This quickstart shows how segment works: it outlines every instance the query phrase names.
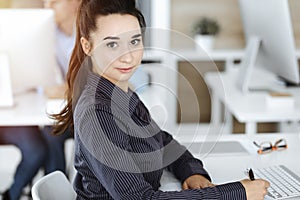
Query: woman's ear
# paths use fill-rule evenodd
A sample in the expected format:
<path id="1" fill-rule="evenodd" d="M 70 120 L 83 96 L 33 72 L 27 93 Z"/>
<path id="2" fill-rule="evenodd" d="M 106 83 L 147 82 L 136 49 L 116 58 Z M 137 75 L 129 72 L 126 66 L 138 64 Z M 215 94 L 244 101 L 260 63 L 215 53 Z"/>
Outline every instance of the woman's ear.
<path id="1" fill-rule="evenodd" d="M 80 39 L 81 45 L 83 50 L 86 55 L 91 56 L 91 53 L 90 55 L 91 51 L 91 47 L 90 43 L 86 38 L 82 37 Z"/>

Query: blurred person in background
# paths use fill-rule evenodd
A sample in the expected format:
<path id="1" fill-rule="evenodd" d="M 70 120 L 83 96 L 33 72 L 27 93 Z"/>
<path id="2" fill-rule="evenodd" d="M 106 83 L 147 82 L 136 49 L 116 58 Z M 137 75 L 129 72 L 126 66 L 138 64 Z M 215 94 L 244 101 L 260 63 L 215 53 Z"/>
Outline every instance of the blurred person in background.
<path id="1" fill-rule="evenodd" d="M 0 144 L 5 144 L 14 145 L 20 150 L 21 154 L 21 160 L 17 167 L 14 175 L 13 182 L 10 187 L 2 195 L 2 200 L 15 200 L 19 199 L 22 194 L 23 189 L 26 185 L 30 184 L 32 180 L 37 173 L 41 166 L 43 166 L 45 160 L 47 156 L 47 145 L 40 131 L 39 127 L 35 126 L 20 126 L 16 127 L 0 127 Z"/>
<path id="2" fill-rule="evenodd" d="M 65 80 L 67 70 L 68 70 L 69 60 L 74 46 L 75 38 L 75 23 L 77 11 L 78 5 L 79 7 L 80 0 L 44 0 L 44 7 L 48 9 L 52 9 L 55 13 L 56 29 L 56 57 L 58 66 L 61 73 L 61 78 Z M 45 162 L 45 173 L 47 174 L 56 170 L 59 170 L 66 173 L 65 151 L 64 152 L 65 144 L 66 140 L 73 137 L 69 132 L 60 136 L 54 136 L 51 134 L 52 130 L 52 126 L 46 126 L 43 130 L 43 134 L 45 139 L 48 146 L 48 157 Z M 64 98 L 64 94 L 66 89 L 65 81 L 64 80 L 62 84 L 51 87 L 45 89 L 45 93 L 48 98 Z"/>

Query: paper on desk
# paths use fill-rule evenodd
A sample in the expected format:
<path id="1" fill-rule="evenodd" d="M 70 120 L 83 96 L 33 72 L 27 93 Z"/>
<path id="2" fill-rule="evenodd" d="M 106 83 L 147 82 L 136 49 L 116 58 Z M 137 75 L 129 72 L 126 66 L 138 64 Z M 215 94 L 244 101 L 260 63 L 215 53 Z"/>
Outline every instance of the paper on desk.
<path id="1" fill-rule="evenodd" d="M 182 143 L 182 144 L 187 147 L 188 150 L 194 155 L 200 156 L 201 157 L 212 156 L 216 156 L 233 155 L 238 156 L 243 155 L 247 155 L 251 154 L 251 153 L 242 141 L 237 141 L 230 140 L 226 141 L 208 141 L 202 142 Z"/>
<path id="2" fill-rule="evenodd" d="M 293 111 L 294 109 L 295 101 L 294 97 L 290 94 L 288 93 L 274 92 L 270 92 L 266 97 L 266 103 L 267 109 L 276 110 L 281 110 L 285 112 L 288 111 Z"/>

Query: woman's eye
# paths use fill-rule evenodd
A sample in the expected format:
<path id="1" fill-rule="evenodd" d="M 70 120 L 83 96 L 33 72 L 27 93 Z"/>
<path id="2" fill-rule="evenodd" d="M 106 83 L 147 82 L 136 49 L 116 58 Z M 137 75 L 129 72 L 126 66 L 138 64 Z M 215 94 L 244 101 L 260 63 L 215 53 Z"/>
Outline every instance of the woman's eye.
<path id="1" fill-rule="evenodd" d="M 142 41 L 139 39 L 135 39 L 131 41 L 131 44 L 135 46 L 136 46 Z"/>
<path id="2" fill-rule="evenodd" d="M 119 45 L 115 42 L 110 42 L 106 44 L 107 47 L 111 48 L 115 48 Z"/>

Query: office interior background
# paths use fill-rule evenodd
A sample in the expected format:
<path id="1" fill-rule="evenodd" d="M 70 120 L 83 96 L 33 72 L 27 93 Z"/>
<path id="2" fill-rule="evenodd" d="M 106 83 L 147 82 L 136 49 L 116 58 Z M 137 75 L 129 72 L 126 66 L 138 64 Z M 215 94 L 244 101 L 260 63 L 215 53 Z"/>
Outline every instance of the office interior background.
<path id="1" fill-rule="evenodd" d="M 245 42 L 242 22 L 239 9 L 238 0 L 227 0 L 225 1 L 215 0 L 143 0 L 141 1 L 151 1 L 151 9 L 148 8 L 146 12 L 151 17 L 150 23 L 153 27 L 158 26 L 161 28 L 169 28 L 172 30 L 177 31 L 193 38 L 191 31 L 193 23 L 203 16 L 216 19 L 220 26 L 220 31 L 216 38 L 212 53 L 222 51 L 222 58 L 214 61 L 220 71 L 226 70 L 227 54 L 236 53 L 236 59 L 232 62 L 239 63 L 241 58 L 240 53 L 245 47 Z M 176 64 L 180 73 L 186 78 L 190 80 L 192 87 L 198 90 L 187 91 L 186 85 L 181 82 L 180 78 L 176 81 L 177 95 L 181 109 L 185 112 L 179 112 L 173 107 L 171 114 L 175 114 L 174 123 L 181 124 L 195 124 L 205 128 L 210 124 L 212 115 L 211 106 L 211 97 L 207 86 L 202 76 L 194 76 L 193 66 L 204 73 L 214 70 L 210 65 L 212 63 L 201 59 L 195 59 L 195 50 L 194 43 L 180 40 L 176 37 L 170 36 L 168 40 L 171 49 L 180 49 L 187 58 L 191 57 L 193 61 L 185 60 L 176 60 Z M 7 147 L 0 146 L 0 191 L 3 191 L 10 183 L 16 164 L 21 159 L 17 148 L 11 147 Z M 289 0 L 289 4 L 296 48 L 300 49 L 300 0 Z M 279 132 L 283 129 L 293 132 L 300 131 L 299 122 L 293 123 L 287 121 L 284 125 L 274 122 L 270 123 L 258 123 L 258 132 L 264 133 Z M 0 8 L 42 8 L 43 5 L 41 0 L 0 0 Z M 195 122 L 194 110 L 190 106 L 192 102 L 189 101 L 190 92 L 196 94 L 198 100 L 200 113 L 200 120 Z M 239 122 L 233 116 L 232 125 L 230 132 L 237 134 L 245 132 L 245 124 Z M 168 79 L 168 74 L 164 74 L 166 79 Z"/>
<path id="2" fill-rule="evenodd" d="M 170 21 L 170 28 L 185 34 L 191 36 L 191 24 L 196 21 L 199 17 L 204 16 L 212 17 L 218 20 L 222 29 L 216 38 L 215 49 L 240 49 L 245 47 L 245 44 L 242 25 L 240 17 L 238 2 L 237 0 L 228 0 L 224 1 L 212 0 L 188 0 L 184 1 L 180 0 L 164 0 L 159 4 L 163 5 L 167 3 L 170 10 L 166 13 L 156 12 L 157 18 Z M 41 8 L 43 4 L 41 0 L 0 0 L 0 8 Z M 300 2 L 296 0 L 289 0 L 290 9 L 296 44 L 296 47 L 300 48 L 300 15 L 297 11 L 300 5 Z M 181 48 L 192 48 L 191 44 L 184 44 L 179 41 L 175 41 L 171 39 L 171 43 L 172 47 Z M 165 9 L 158 5 L 157 12 Z M 155 9 L 152 9 L 151 13 L 155 13 Z M 156 0 L 152 1 L 156 3 Z M 189 23 L 184 23 L 188 21 Z"/>

